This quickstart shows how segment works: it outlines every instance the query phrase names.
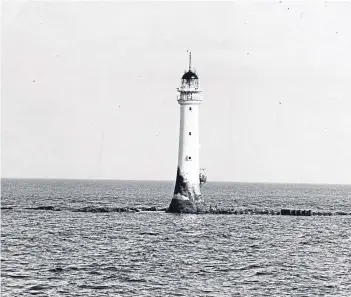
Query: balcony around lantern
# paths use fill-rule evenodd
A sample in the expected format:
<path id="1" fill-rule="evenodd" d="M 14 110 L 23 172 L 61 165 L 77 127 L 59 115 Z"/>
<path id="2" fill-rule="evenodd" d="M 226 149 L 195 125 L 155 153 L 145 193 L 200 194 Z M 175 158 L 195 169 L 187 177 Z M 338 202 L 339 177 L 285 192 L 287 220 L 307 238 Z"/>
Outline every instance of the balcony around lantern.
<path id="1" fill-rule="evenodd" d="M 197 93 L 185 93 L 181 92 L 180 95 L 177 96 L 177 101 L 180 102 L 189 102 L 187 103 L 194 102 L 199 102 L 199 104 L 203 100 L 201 95 Z"/>

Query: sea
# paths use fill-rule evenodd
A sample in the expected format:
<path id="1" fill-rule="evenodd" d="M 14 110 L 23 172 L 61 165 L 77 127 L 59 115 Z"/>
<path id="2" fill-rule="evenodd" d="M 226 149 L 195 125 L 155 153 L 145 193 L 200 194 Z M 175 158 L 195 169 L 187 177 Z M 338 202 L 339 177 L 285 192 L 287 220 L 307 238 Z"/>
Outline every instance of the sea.
<path id="1" fill-rule="evenodd" d="M 171 200 L 175 182 L 98 180 L 1 179 L 1 297 L 24 296 L 344 296 L 351 297 L 351 215 L 337 216 L 308 216 L 197 214 L 170 214 L 163 211 L 120 212 L 78 212 L 83 207 L 167 207 Z M 285 208 L 351 212 L 351 185 L 275 184 L 233 183 L 207 182 L 202 190 L 207 205 L 238 208 L 242 207 L 276 209 Z M 60 210 L 42 209 L 35 209 L 35 207 L 52 206 Z"/>

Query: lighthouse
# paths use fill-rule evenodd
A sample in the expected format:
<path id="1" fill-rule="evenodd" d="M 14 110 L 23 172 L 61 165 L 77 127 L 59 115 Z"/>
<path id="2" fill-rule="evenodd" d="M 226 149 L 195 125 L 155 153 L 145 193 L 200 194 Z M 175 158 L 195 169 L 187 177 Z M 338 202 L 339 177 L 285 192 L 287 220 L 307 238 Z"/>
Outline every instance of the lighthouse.
<path id="1" fill-rule="evenodd" d="M 203 99 L 202 99 L 198 76 L 196 72 L 191 69 L 191 52 L 189 55 L 189 69 L 184 74 L 181 79 L 181 85 L 177 90 L 179 93 L 177 100 L 180 105 L 180 123 L 179 142 L 178 163 L 176 180 L 173 198 L 167 211 L 173 213 L 195 213 L 201 211 L 204 202 L 201 193 L 201 186 L 205 183 L 206 179 L 204 172 L 200 172 L 199 161 L 199 107 Z"/>

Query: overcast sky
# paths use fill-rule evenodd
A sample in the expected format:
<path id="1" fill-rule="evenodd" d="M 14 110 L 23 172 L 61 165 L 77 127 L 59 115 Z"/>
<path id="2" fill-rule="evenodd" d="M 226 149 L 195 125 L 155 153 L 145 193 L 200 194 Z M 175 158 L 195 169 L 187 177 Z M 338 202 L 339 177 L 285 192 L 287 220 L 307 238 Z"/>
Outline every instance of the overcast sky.
<path id="1" fill-rule="evenodd" d="M 203 91 L 204 100 L 200 108 L 200 165 L 206 169 L 209 181 L 328 183 L 351 183 L 351 1 L 249 1 L 214 3 L 187 3 L 57 2 L 11 2 L 2 3 L 2 177 L 86 178 L 173 180 L 176 174 L 179 130 L 179 106 L 176 100 L 176 91 L 187 63 L 187 50 L 191 50 Z"/>

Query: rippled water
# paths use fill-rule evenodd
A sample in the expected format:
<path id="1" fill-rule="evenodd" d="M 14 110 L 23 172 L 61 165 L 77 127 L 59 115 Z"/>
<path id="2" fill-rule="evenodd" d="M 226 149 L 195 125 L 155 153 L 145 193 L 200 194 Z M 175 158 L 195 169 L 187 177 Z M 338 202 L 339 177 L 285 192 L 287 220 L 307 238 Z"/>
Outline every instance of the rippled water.
<path id="1" fill-rule="evenodd" d="M 2 296 L 236 296 L 351 296 L 351 216 L 311 217 L 228 215 L 178 215 L 159 212 L 124 213 L 82 213 L 65 210 L 56 212 L 52 211 L 29 210 L 24 208 L 46 205 L 75 208 L 94 205 L 111 207 L 128 206 L 169 206 L 174 183 L 166 182 L 40 180 L 6 180 L 2 181 L 2 207 L 10 206 L 14 209 L 2 209 L 1 252 Z M 209 204 L 221 206 L 253 206 L 273 208 L 295 208 L 351 211 L 351 186 L 291 185 L 221 183 L 207 183 L 203 192 Z"/>

